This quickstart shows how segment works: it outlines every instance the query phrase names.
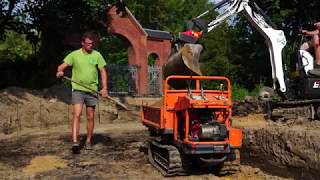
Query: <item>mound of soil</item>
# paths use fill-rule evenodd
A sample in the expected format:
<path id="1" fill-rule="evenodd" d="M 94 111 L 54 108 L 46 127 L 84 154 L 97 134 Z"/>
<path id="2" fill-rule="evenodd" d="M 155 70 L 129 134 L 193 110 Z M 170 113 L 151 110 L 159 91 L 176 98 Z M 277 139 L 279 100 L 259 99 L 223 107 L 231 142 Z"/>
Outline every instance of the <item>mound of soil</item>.
<path id="1" fill-rule="evenodd" d="M 71 90 L 62 85 L 40 91 L 30 90 L 21 88 L 13 87 L 8 88 L 0 92 L 0 113 L 1 117 L 0 126 L 0 133 L 8 134 L 30 128 L 37 128 L 41 129 L 64 124 L 66 125 L 70 125 L 72 116 L 72 105 L 70 105 L 71 97 Z M 105 99 L 101 99 L 96 111 L 96 118 L 98 122 L 107 122 L 119 119 L 119 115 L 126 117 L 131 111 L 127 112 L 119 111 L 114 104 Z M 82 119 L 85 119 L 85 109 L 83 111 Z"/>
<path id="2" fill-rule="evenodd" d="M 320 125 L 320 121 L 311 121 L 304 119 L 295 120 L 289 123 L 271 122 L 264 121 L 264 117 L 261 113 L 260 115 L 253 115 L 243 118 L 235 118 L 236 119 L 235 125 L 243 128 L 243 147 L 241 151 L 243 159 L 245 159 L 245 163 L 257 166 L 265 170 L 281 176 L 290 177 L 297 179 L 317 179 L 320 175 L 319 168 L 320 170 L 320 130 L 319 132 Z"/>

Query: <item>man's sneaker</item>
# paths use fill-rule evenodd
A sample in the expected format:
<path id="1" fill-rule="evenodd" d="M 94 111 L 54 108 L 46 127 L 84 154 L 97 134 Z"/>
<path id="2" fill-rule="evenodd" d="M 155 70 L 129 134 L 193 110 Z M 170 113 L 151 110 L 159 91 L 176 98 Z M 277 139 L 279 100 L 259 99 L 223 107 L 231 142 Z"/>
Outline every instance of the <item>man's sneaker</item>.
<path id="1" fill-rule="evenodd" d="M 75 142 L 72 144 L 72 150 L 73 154 L 78 154 L 80 150 L 80 146 L 79 143 Z"/>
<path id="2" fill-rule="evenodd" d="M 86 150 L 92 150 L 93 148 L 91 143 L 87 142 L 86 141 L 84 148 Z"/>

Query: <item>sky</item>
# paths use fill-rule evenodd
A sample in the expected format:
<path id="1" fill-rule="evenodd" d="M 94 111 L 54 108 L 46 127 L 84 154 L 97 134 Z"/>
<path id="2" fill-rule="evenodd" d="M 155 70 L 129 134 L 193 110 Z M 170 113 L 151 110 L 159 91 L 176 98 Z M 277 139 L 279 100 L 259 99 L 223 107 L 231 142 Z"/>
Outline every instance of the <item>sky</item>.
<path id="1" fill-rule="evenodd" d="M 223 0 L 209 0 L 212 2 L 217 3 Z"/>

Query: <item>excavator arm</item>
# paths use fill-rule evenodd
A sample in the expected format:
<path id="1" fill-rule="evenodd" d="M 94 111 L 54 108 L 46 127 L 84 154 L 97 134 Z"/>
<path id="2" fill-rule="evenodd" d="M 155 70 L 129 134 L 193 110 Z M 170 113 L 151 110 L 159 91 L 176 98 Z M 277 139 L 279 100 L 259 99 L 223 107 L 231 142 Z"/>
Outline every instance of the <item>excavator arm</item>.
<path id="1" fill-rule="evenodd" d="M 276 27 L 269 19 L 253 0 L 223 0 L 212 8 L 206 11 L 197 17 L 191 20 L 188 26 L 188 31 L 181 33 L 180 37 L 184 37 L 188 35 L 194 35 L 193 40 L 188 43 L 196 43 L 199 38 L 200 40 L 199 34 L 207 33 L 211 31 L 223 22 L 229 18 L 240 13 L 242 13 L 251 24 L 262 34 L 266 41 L 269 51 L 270 57 L 270 61 L 272 69 L 273 87 L 283 93 L 285 93 L 287 90 L 285 82 L 282 59 L 282 51 L 286 44 L 286 38 L 283 31 L 276 29 Z M 205 24 L 201 18 L 208 14 L 214 10 L 218 10 L 219 15 L 209 23 Z M 196 27 L 201 32 L 193 32 L 192 28 Z"/>

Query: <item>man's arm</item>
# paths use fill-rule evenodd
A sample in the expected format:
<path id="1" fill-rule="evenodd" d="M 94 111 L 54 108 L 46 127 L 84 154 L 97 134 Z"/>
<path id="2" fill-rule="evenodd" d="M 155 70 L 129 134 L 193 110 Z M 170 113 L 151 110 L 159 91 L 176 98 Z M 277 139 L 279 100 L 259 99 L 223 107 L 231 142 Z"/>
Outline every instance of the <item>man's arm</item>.
<path id="1" fill-rule="evenodd" d="M 69 65 L 66 63 L 62 63 L 62 64 L 58 66 L 57 70 L 56 77 L 59 78 L 63 76 L 64 76 L 64 71 Z"/>
<path id="2" fill-rule="evenodd" d="M 100 67 L 100 71 L 102 86 L 101 95 L 104 97 L 108 96 L 107 95 L 107 77 L 105 68 L 104 65 L 101 69 Z"/>
<path id="3" fill-rule="evenodd" d="M 309 31 L 306 30 L 302 30 L 302 33 L 309 36 L 318 35 L 319 34 L 319 30 Z"/>

